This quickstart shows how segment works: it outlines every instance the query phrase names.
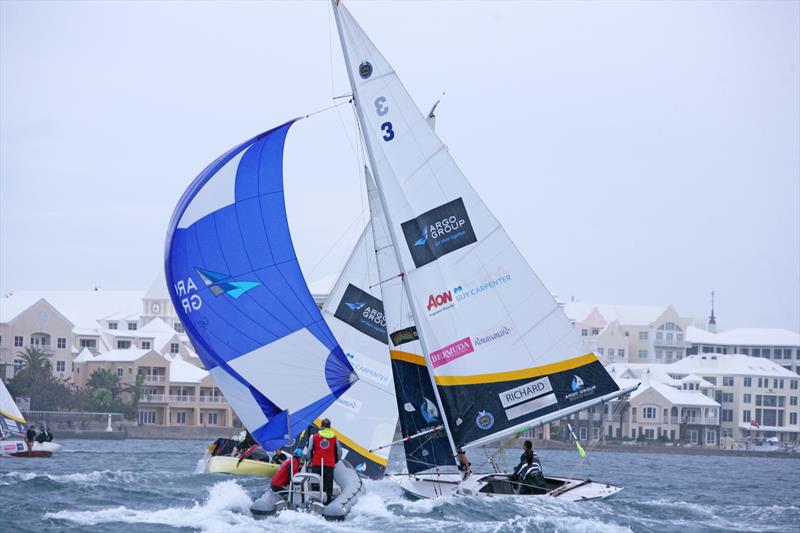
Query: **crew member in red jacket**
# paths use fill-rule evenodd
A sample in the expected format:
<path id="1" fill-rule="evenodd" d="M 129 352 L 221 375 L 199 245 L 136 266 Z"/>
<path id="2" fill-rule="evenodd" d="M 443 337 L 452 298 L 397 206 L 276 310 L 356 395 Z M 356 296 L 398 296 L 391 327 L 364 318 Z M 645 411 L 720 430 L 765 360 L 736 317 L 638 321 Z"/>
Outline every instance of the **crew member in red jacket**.
<path id="1" fill-rule="evenodd" d="M 286 489 L 291 481 L 291 475 L 300 471 L 300 460 L 303 455 L 303 450 L 298 448 L 293 451 L 293 456 L 283 462 L 278 470 L 273 476 L 271 480 L 271 489 L 276 492 Z"/>
<path id="2" fill-rule="evenodd" d="M 308 457 L 310 458 L 311 472 L 322 475 L 323 479 L 323 490 L 326 494 L 327 498 L 326 503 L 331 501 L 333 489 L 333 472 L 335 464 L 342 457 L 340 444 L 335 433 L 331 428 L 331 423 L 329 419 L 322 419 L 320 431 L 313 435 L 309 441 L 308 450 Z"/>

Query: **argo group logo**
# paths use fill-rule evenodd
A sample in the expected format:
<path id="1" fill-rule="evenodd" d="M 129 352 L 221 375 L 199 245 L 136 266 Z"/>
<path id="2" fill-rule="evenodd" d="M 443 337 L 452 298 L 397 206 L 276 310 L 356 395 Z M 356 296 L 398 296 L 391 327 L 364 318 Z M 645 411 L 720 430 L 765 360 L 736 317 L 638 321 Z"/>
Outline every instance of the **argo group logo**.
<path id="1" fill-rule="evenodd" d="M 424 213 L 415 218 L 401 224 L 404 235 L 415 266 L 419 268 L 447 254 L 477 241 L 474 231 L 462 199 L 458 198 Z"/>
<path id="2" fill-rule="evenodd" d="M 582 400 L 591 395 L 596 391 L 598 385 L 593 385 L 587 386 L 582 378 L 575 373 L 571 382 L 571 388 L 573 392 L 566 395 L 565 400 L 573 401 Z"/>
<path id="3" fill-rule="evenodd" d="M 334 316 L 363 333 L 383 343 L 388 344 L 386 321 L 382 301 L 353 285 L 349 284 L 338 306 Z"/>

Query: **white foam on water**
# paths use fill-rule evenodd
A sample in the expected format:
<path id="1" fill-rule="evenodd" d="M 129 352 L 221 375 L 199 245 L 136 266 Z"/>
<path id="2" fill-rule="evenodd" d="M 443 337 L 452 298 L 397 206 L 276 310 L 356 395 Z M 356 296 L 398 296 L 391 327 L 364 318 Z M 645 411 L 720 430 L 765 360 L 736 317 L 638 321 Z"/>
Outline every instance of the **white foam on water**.
<path id="1" fill-rule="evenodd" d="M 45 514 L 44 519 L 70 521 L 86 527 L 105 523 L 156 524 L 197 529 L 205 531 L 219 531 L 228 530 L 233 526 L 252 525 L 253 520 L 249 515 L 249 510 L 252 500 L 245 490 L 234 480 L 226 480 L 215 484 L 209 488 L 209 496 L 205 503 L 197 503 L 192 507 L 178 507 L 162 509 L 132 509 L 122 506 L 91 511 L 61 511 Z"/>
<path id="2" fill-rule="evenodd" d="M 41 476 L 38 474 L 33 472 L 15 471 L 0 474 L 0 486 L 10 485 L 18 483 L 21 481 L 29 481 Z"/>

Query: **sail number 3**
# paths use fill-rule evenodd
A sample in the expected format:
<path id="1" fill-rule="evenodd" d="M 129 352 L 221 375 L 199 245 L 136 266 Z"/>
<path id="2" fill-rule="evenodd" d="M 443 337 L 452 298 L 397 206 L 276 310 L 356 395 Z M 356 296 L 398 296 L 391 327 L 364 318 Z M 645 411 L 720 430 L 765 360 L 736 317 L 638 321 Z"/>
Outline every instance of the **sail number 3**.
<path id="1" fill-rule="evenodd" d="M 386 115 L 389 111 L 389 107 L 386 104 L 386 97 L 380 96 L 375 99 L 374 103 L 376 114 L 381 117 Z M 380 129 L 384 132 L 383 139 L 384 141 L 388 142 L 394 139 L 395 135 L 391 121 L 386 121 L 381 124 Z"/>

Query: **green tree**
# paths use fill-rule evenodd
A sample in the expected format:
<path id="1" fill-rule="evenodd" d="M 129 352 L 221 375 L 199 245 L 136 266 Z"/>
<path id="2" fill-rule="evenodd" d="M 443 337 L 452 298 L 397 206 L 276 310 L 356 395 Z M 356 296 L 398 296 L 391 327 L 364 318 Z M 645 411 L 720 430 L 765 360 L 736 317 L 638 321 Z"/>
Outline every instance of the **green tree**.
<path id="1" fill-rule="evenodd" d="M 122 391 L 130 394 L 132 399 L 131 404 L 131 411 L 134 418 L 138 412 L 138 407 L 141 397 L 145 377 L 143 373 L 137 373 L 133 384 L 122 384 Z"/>
<path id="2" fill-rule="evenodd" d="M 120 391 L 120 378 L 115 373 L 108 369 L 101 368 L 94 371 L 91 375 L 87 383 L 88 388 L 95 390 L 105 389 L 112 395 L 112 399 L 116 399 Z"/>
<path id="3" fill-rule="evenodd" d="M 50 360 L 51 355 L 46 353 L 39 348 L 31 347 L 17 352 L 17 356 L 21 361 L 21 366 L 15 377 L 19 376 L 21 381 L 25 381 L 30 385 L 43 383 L 49 381 L 52 377 L 52 364 Z"/>
<path id="4" fill-rule="evenodd" d="M 91 396 L 92 402 L 95 408 L 99 411 L 109 411 L 114 402 L 113 395 L 109 389 L 100 387 L 92 391 Z"/>

